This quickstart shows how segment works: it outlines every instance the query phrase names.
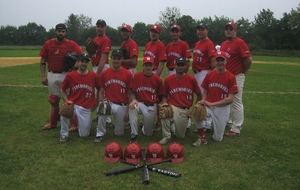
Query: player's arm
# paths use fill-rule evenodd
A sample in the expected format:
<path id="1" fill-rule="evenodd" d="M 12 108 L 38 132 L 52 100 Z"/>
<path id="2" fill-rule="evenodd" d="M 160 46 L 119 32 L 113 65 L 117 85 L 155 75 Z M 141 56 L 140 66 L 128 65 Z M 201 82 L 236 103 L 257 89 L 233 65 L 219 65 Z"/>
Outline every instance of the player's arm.
<path id="1" fill-rule="evenodd" d="M 129 90 L 129 103 L 130 101 L 129 105 L 129 109 L 134 109 L 135 107 L 136 105 L 137 107 L 138 101 L 136 98 L 136 92 L 132 90 Z"/>
<path id="2" fill-rule="evenodd" d="M 40 70 L 42 78 L 42 84 L 47 86 L 48 84 L 47 76 L 46 71 L 46 58 L 41 57 L 40 62 Z"/>
<path id="3" fill-rule="evenodd" d="M 219 101 L 211 103 L 212 102 L 205 101 L 205 105 L 209 107 L 216 106 L 220 106 L 230 104 L 233 102 L 235 95 L 236 94 L 229 94 L 227 97 Z"/>
<path id="4" fill-rule="evenodd" d="M 252 57 L 247 57 L 243 59 L 244 69 L 245 67 L 245 73 L 248 71 L 252 63 Z"/>
<path id="5" fill-rule="evenodd" d="M 138 62 L 137 56 L 133 56 L 133 57 L 129 59 L 125 59 L 122 61 L 123 63 L 131 68 L 133 68 L 134 66 L 134 69 L 137 65 L 137 60 Z"/>
<path id="6" fill-rule="evenodd" d="M 201 96 L 201 100 L 200 100 L 202 104 L 205 104 L 205 102 L 207 98 L 207 91 L 205 88 Z"/>
<path id="7" fill-rule="evenodd" d="M 159 61 L 156 73 L 158 76 L 161 76 L 162 72 L 163 72 L 164 64 L 165 61 Z"/>
<path id="8" fill-rule="evenodd" d="M 213 56 L 209 58 L 209 59 L 211 70 L 215 69 L 216 65 L 215 60 L 214 62 L 214 57 Z"/>
<path id="9" fill-rule="evenodd" d="M 66 91 L 61 88 L 60 87 L 61 94 L 64 101 L 64 102 L 68 102 L 68 96 L 66 92 Z"/>
<path id="10" fill-rule="evenodd" d="M 98 101 L 101 102 L 104 98 L 104 88 L 102 87 L 101 86 L 98 92 Z"/>
<path id="11" fill-rule="evenodd" d="M 167 97 L 164 95 L 163 94 L 161 100 L 160 104 L 168 103 L 167 102 Z"/>
<path id="12" fill-rule="evenodd" d="M 106 61 L 108 57 L 108 53 L 103 53 L 102 55 L 101 53 L 101 58 L 98 65 L 98 68 L 97 73 L 99 77 L 104 68 L 104 66 L 106 63 Z"/>

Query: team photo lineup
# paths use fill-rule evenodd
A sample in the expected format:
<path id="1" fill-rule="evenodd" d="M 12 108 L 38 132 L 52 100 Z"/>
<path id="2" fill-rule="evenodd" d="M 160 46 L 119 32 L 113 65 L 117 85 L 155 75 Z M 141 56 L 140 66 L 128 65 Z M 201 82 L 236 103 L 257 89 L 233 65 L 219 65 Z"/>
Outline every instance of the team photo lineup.
<path id="1" fill-rule="evenodd" d="M 49 130 L 57 128 L 60 121 L 59 143 L 73 143 L 69 136 L 69 132 L 77 132 L 80 138 L 90 136 L 92 122 L 96 121 L 96 131 L 93 143 L 106 143 L 105 160 L 111 162 L 119 161 L 123 152 L 121 145 L 117 143 L 119 136 L 125 136 L 126 130 L 130 130 L 129 144 L 124 150 L 125 157 L 129 159 L 124 161 L 136 164 L 145 158 L 149 163 L 162 162 L 162 157 L 155 157 L 163 152 L 162 145 L 168 145 L 167 154 L 172 162 L 182 162 L 184 153 L 178 154 L 173 153 L 183 149 L 183 145 L 175 141 L 185 137 L 187 130 L 195 130 L 195 141 L 192 146 L 197 147 L 209 144 L 207 136 L 211 136 L 213 141 L 222 141 L 224 136 L 233 137 L 241 134 L 244 119 L 243 94 L 246 73 L 250 68 L 252 60 L 248 46 L 245 41 L 237 36 L 237 25 L 231 21 L 224 23 L 224 41 L 218 45 L 214 44 L 209 38 L 209 26 L 205 23 L 201 23 L 194 29 L 199 39 L 191 50 L 187 42 L 180 39 L 181 33 L 181 27 L 175 24 L 170 27 L 169 32 L 172 41 L 166 45 L 159 39 L 163 28 L 158 24 L 153 24 L 149 29 L 150 41 L 144 46 L 143 55 L 139 57 L 139 48 L 137 44 L 131 37 L 133 31 L 131 26 L 125 23 L 121 26 L 120 31 L 123 41 L 118 48 L 112 50 L 110 38 L 105 34 L 107 23 L 102 19 L 98 19 L 95 25 L 96 37 L 88 38 L 84 44 L 84 50 L 76 42 L 67 38 L 68 29 L 65 24 L 60 23 L 55 26 L 55 38 L 50 39 L 45 42 L 40 52 L 40 70 L 42 84 L 48 87 L 49 92 L 47 100 L 50 104 L 49 121 L 42 129 Z M 146 150 L 138 145 L 138 140 L 144 136 L 151 137 L 155 133 L 161 133 L 161 141 L 150 143 Z M 105 138 L 108 125 L 112 126 L 115 138 L 111 139 Z M 181 176 L 175 172 L 158 170 L 157 173 L 168 173 L 174 177 Z M 138 60 L 142 60 L 142 70 L 137 70 Z M 96 112 L 96 118 L 92 118 L 92 112 Z M 127 167 L 136 168 L 142 168 L 136 165 Z M 87 70 L 91 63 L 93 70 Z M 155 171 L 155 168 L 149 166 L 149 169 Z M 193 123 L 196 128 L 191 128 Z M 192 74 L 187 73 L 190 69 Z"/>

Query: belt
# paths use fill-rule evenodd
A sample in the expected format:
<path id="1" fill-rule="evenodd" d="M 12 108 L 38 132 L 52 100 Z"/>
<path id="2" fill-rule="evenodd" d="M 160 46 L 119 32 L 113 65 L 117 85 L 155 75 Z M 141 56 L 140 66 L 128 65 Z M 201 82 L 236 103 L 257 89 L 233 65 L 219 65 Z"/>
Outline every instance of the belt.
<path id="1" fill-rule="evenodd" d="M 55 73 L 60 74 L 64 72 L 54 71 L 49 70 L 47 71 L 51 73 Z"/>
<path id="2" fill-rule="evenodd" d="M 173 68 L 168 68 L 169 71 L 173 71 L 175 69 Z"/>
<path id="3" fill-rule="evenodd" d="M 126 103 L 122 103 L 112 102 L 112 103 L 122 106 L 126 106 L 127 104 Z"/>
<path id="4" fill-rule="evenodd" d="M 201 72 L 203 70 L 194 70 L 193 72 L 196 74 L 197 73 Z"/>
<path id="5" fill-rule="evenodd" d="M 186 107 L 178 106 L 179 108 L 184 109 L 189 109 L 189 107 Z"/>
<path id="6" fill-rule="evenodd" d="M 140 102 L 143 103 L 145 106 L 150 107 L 148 106 L 153 106 L 157 103 L 144 102 Z"/>

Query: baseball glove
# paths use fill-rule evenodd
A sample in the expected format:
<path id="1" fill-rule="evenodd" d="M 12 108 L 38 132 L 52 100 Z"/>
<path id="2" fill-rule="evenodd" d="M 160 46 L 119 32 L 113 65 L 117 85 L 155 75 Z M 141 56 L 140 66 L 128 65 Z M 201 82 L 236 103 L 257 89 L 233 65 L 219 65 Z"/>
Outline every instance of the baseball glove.
<path id="1" fill-rule="evenodd" d="M 201 105 L 200 101 L 196 103 L 193 108 L 189 111 L 188 115 L 189 117 L 193 117 L 195 120 L 199 121 L 206 120 L 207 118 L 206 108 L 202 103 Z"/>
<path id="2" fill-rule="evenodd" d="M 103 100 L 99 103 L 99 104 L 97 112 L 97 115 L 101 116 L 102 115 L 111 115 L 112 112 L 111 107 L 111 102 L 105 99 Z"/>
<path id="3" fill-rule="evenodd" d="M 130 55 L 125 46 L 123 46 L 122 45 L 121 50 L 123 54 L 124 59 L 130 59 Z"/>
<path id="4" fill-rule="evenodd" d="M 74 110 L 74 104 L 66 103 L 64 103 L 60 108 L 59 113 L 60 115 L 65 117 L 70 118 L 73 116 Z"/>
<path id="5" fill-rule="evenodd" d="M 92 38 L 88 38 L 85 42 L 84 45 L 86 48 L 87 53 L 88 51 L 89 56 L 93 55 L 94 54 L 95 54 L 98 49 L 98 45 L 95 41 L 94 42 Z"/>
<path id="6" fill-rule="evenodd" d="M 172 106 L 166 103 L 162 104 L 159 104 L 158 110 L 159 108 L 159 118 L 164 119 L 169 118 L 173 118 L 174 113 L 173 112 Z"/>
<path id="7" fill-rule="evenodd" d="M 67 72 L 74 70 L 74 66 L 77 61 L 77 56 L 78 56 L 76 52 L 73 52 L 71 53 L 66 54 L 65 58 L 64 56 L 64 71 Z"/>

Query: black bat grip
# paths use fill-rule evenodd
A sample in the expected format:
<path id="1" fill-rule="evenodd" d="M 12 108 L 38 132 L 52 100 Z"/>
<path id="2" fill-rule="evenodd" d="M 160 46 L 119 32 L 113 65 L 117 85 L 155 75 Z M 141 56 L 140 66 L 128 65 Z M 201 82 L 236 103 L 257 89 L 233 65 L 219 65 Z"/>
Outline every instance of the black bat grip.
<path id="1" fill-rule="evenodd" d="M 106 176 L 115 175 L 116 175 L 132 171 L 142 167 L 143 166 L 130 166 L 132 167 L 122 168 L 121 168 L 110 170 L 104 173 Z"/>

